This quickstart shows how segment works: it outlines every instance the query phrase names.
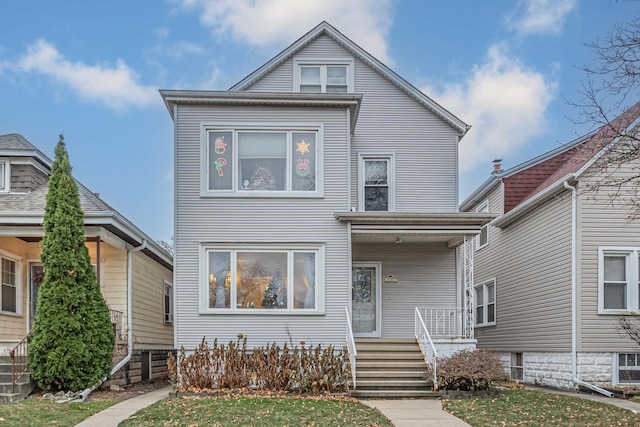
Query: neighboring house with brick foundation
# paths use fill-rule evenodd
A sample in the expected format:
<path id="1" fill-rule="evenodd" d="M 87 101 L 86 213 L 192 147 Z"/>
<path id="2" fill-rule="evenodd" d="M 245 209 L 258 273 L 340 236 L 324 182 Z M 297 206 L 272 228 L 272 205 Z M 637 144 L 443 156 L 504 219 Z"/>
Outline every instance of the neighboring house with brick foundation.
<path id="1" fill-rule="evenodd" d="M 602 386 L 640 384 L 640 346 L 618 331 L 619 315 L 640 316 L 639 264 L 640 254 L 640 219 L 630 220 L 627 214 L 630 194 L 624 186 L 611 204 L 606 189 L 594 194 L 592 188 L 604 175 L 601 166 L 608 161 L 606 150 L 616 143 L 619 148 L 626 140 L 620 134 L 636 134 L 640 107 L 639 103 L 601 129 L 503 172 L 497 164 L 493 175 L 461 204 L 461 211 L 497 212 L 499 216 L 488 225 L 477 240 L 474 257 L 474 321 L 478 347 L 499 352 L 510 367 L 511 377 L 528 383 L 567 388 L 587 383 Z M 610 180 L 638 174 L 640 164 L 636 158 L 633 163 L 609 164 Z"/>
<path id="2" fill-rule="evenodd" d="M 167 375 L 167 353 L 173 350 L 173 263 L 171 254 L 83 185 L 78 183 L 81 206 L 83 210 L 87 244 L 102 293 L 111 310 L 113 326 L 117 336 L 114 360 L 122 369 L 112 377 L 112 382 L 124 384 Z M 32 327 L 36 312 L 38 289 L 43 278 L 43 269 L 40 259 L 40 242 L 44 234 L 42 223 L 45 209 L 48 179 L 51 173 L 52 161 L 19 134 L 0 135 L 0 266 L 2 273 L 0 300 L 0 355 L 7 361 L 11 349 L 24 340 Z"/>
<path id="3" fill-rule="evenodd" d="M 373 377 L 365 377 L 365 347 L 395 349 L 390 354 L 403 353 L 404 341 L 413 351 L 410 362 L 391 361 L 392 367 L 416 365 L 419 373 L 403 372 L 379 377 L 397 382 L 383 384 L 381 393 L 391 393 L 392 387 L 427 390 L 425 363 L 416 342 L 417 336 L 428 359 L 436 348 L 440 355 L 475 346 L 465 295 L 473 265 L 457 251 L 495 216 L 487 213 L 458 213 L 458 143 L 470 127 L 324 21 L 227 91 L 172 90 L 160 91 L 175 125 L 176 179 L 176 345 L 192 350 L 205 338 L 225 343 L 243 333 L 252 347 L 270 342 L 349 345 L 352 358 L 358 345 L 358 361 L 351 360 L 360 392 Z M 428 329 L 434 345 L 426 338 Z"/>

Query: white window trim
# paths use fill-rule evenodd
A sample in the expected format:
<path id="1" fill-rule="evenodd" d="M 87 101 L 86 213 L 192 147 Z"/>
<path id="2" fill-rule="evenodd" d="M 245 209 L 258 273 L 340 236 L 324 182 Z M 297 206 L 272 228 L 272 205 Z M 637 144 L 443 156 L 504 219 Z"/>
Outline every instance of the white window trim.
<path id="1" fill-rule="evenodd" d="M 612 247 L 606 246 L 598 248 L 598 314 L 607 315 L 635 315 L 640 314 L 640 306 L 639 302 L 640 296 L 640 278 L 638 272 L 639 267 L 640 247 Z M 627 288 L 627 310 L 611 309 L 604 309 L 604 259 L 605 255 L 624 255 L 628 257 L 628 261 L 626 266 Z"/>
<path id="2" fill-rule="evenodd" d="M 8 260 L 12 261 L 16 263 L 16 275 L 15 279 L 16 285 L 16 312 L 2 311 L 1 299 L 0 302 L 0 314 L 5 315 L 22 317 L 23 313 L 23 302 L 22 293 L 23 289 L 22 272 L 22 260 L 19 256 L 10 253 L 0 249 L 0 258 L 4 258 Z"/>
<path id="3" fill-rule="evenodd" d="M 201 126 L 200 149 L 200 197 L 255 198 L 324 198 L 324 125 L 320 123 L 266 123 L 244 122 L 236 123 L 202 122 Z M 237 189 L 237 175 L 238 171 L 237 160 L 237 147 L 234 147 L 234 165 L 232 173 L 232 182 L 236 189 L 226 190 L 209 190 L 209 151 L 208 136 L 209 132 L 214 130 L 232 132 L 235 140 L 237 132 L 248 131 L 261 131 L 272 132 L 276 131 L 291 132 L 316 132 L 316 191 L 295 191 L 291 190 L 275 191 L 241 191 Z M 286 154 L 290 156 L 290 146 Z M 291 173 L 288 165 L 287 174 Z"/>
<path id="4" fill-rule="evenodd" d="M 302 243 L 283 244 L 279 243 L 269 244 L 262 243 L 250 244 L 230 244 L 200 243 L 199 275 L 200 279 L 199 288 L 199 314 L 264 315 L 274 316 L 283 315 L 325 315 L 325 249 L 324 244 Z M 294 309 L 290 303 L 287 309 L 238 309 L 235 304 L 236 298 L 236 292 L 235 287 L 231 287 L 230 299 L 231 303 L 229 308 L 212 308 L 208 307 L 209 294 L 208 259 L 207 255 L 209 251 L 231 252 L 231 275 L 235 277 L 234 263 L 237 263 L 236 252 L 241 251 L 268 252 L 273 251 L 288 251 L 288 260 L 291 252 L 314 252 L 316 256 L 316 307 L 312 309 Z M 293 263 L 288 262 L 287 277 L 293 277 Z M 288 289 L 293 289 L 292 282 Z"/>
<path id="5" fill-rule="evenodd" d="M 620 366 L 619 365 L 619 354 L 638 354 L 634 352 L 627 352 L 625 353 L 621 352 L 618 353 L 613 353 L 612 362 L 612 385 L 617 386 L 615 385 L 628 386 L 638 384 L 640 384 L 640 381 L 636 382 L 620 382 L 619 373 Z M 640 370 L 640 366 L 638 366 L 635 370 Z"/>
<path id="6" fill-rule="evenodd" d="M 495 326 L 497 322 L 497 293 L 496 278 L 494 278 L 478 283 L 474 285 L 474 292 L 473 297 L 474 327 L 478 327 Z M 476 323 L 477 318 L 476 317 L 477 304 L 475 300 L 475 290 L 481 286 L 483 290 L 483 302 L 482 307 L 484 307 L 484 323 Z M 488 285 L 493 285 L 494 293 L 494 322 L 489 322 L 485 320 L 488 319 L 488 306 L 489 302 L 488 295 Z"/>
<path id="7" fill-rule="evenodd" d="M 481 230 L 479 234 L 475 236 L 476 242 L 475 240 L 476 246 L 476 251 L 488 246 L 489 242 L 489 222 L 481 227 Z M 487 199 L 477 206 L 474 212 L 484 212 L 489 213 L 489 200 Z M 481 233 L 483 229 L 486 230 L 487 239 L 485 244 L 481 245 L 480 238 Z"/>
<path id="8" fill-rule="evenodd" d="M 358 211 L 363 212 L 365 211 L 364 201 L 365 167 L 365 161 L 376 160 L 387 160 L 389 165 L 389 170 L 388 183 L 389 189 L 388 212 L 395 212 L 395 184 L 396 180 L 395 167 L 395 153 L 384 153 L 367 152 L 358 154 Z"/>
<path id="9" fill-rule="evenodd" d="M 2 173 L 2 180 L 4 183 L 4 185 L 0 186 L 0 193 L 10 193 L 11 184 L 10 180 L 11 174 L 10 176 L 11 163 L 9 158 L 0 158 L 0 164 L 4 165 L 3 169 L 0 173 Z"/>
<path id="10" fill-rule="evenodd" d="M 316 58 L 294 58 L 293 63 L 294 63 L 293 90 L 295 92 L 300 92 L 300 70 L 302 66 L 346 66 L 347 93 L 351 93 L 354 92 L 354 62 L 353 58 L 338 59 Z M 327 92 L 321 91 L 322 94 Z M 322 82 L 322 76 L 321 79 L 321 86 Z"/>
<path id="11" fill-rule="evenodd" d="M 168 325 L 172 325 L 174 317 L 173 310 L 173 305 L 174 295 L 173 286 L 171 282 L 164 280 L 163 283 L 163 299 L 162 303 L 163 309 L 163 314 L 164 324 Z M 167 285 L 170 289 L 169 298 L 169 311 L 168 314 L 165 310 L 165 303 L 164 299 L 167 294 Z"/>

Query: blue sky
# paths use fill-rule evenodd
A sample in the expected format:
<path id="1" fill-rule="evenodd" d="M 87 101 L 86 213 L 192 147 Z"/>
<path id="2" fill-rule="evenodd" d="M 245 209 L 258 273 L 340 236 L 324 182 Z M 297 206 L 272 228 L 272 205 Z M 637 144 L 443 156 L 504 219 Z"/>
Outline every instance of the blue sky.
<path id="1" fill-rule="evenodd" d="M 504 158 L 503 167 L 508 168 L 569 141 L 590 129 L 571 122 L 579 113 L 564 100 L 579 100 L 580 83 L 585 77 L 580 68 L 594 61 L 592 53 L 584 44 L 602 40 L 616 23 L 623 23 L 638 15 L 640 3 L 626 0 L 467 0 L 445 1 L 375 0 L 150 0 L 95 2 L 72 0 L 52 3 L 48 1 L 12 1 L 1 4 L 3 23 L 0 29 L 0 134 L 19 132 L 51 158 L 59 133 L 64 133 L 76 178 L 155 239 L 170 240 L 173 228 L 173 125 L 157 89 L 227 89 L 324 19 L 473 127 L 460 144 L 460 195 L 462 199 L 489 176 L 493 158 Z"/>

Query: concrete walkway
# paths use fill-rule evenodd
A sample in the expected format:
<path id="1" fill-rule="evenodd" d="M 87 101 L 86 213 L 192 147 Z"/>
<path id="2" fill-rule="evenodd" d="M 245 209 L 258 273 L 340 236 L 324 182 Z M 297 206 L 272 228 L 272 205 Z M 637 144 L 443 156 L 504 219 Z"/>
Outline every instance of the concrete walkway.
<path id="1" fill-rule="evenodd" d="M 115 427 L 121 422 L 127 419 L 132 415 L 142 409 L 168 397 L 173 388 L 171 385 L 163 388 L 120 402 L 102 411 L 97 413 L 78 424 L 76 427 Z"/>
<path id="2" fill-rule="evenodd" d="M 554 394 L 563 395 L 595 401 L 616 406 L 625 409 L 629 410 L 635 413 L 640 413 L 640 404 L 629 400 L 612 397 L 607 397 L 602 395 L 596 394 L 585 393 L 574 391 L 567 391 L 526 385 L 525 389 Z"/>
<path id="3" fill-rule="evenodd" d="M 406 400 L 397 399 L 393 400 L 361 400 L 360 402 L 366 405 L 379 410 L 397 427 L 418 427 L 429 426 L 448 427 L 469 426 L 468 424 L 442 409 L 442 404 L 440 399 L 408 399 Z"/>

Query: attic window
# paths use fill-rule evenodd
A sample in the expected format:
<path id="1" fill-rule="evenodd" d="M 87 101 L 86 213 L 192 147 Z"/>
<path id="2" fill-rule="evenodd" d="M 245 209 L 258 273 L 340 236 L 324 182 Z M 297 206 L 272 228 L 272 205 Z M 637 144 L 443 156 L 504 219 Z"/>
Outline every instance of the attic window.
<path id="1" fill-rule="evenodd" d="M 344 93 L 352 91 L 352 71 L 353 67 L 350 61 L 344 62 L 322 61 L 314 62 L 300 61 L 296 61 L 294 84 L 294 90 L 305 93 Z"/>

